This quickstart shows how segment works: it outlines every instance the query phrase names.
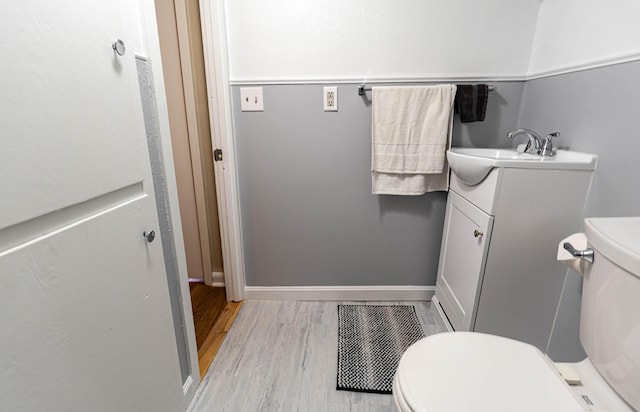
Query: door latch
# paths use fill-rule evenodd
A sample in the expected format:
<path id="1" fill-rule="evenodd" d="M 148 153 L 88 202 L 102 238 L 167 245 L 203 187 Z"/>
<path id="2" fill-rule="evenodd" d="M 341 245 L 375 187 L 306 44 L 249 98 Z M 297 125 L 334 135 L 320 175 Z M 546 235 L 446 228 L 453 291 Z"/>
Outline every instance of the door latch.
<path id="1" fill-rule="evenodd" d="M 223 156 L 222 151 L 221 149 L 215 149 L 213 153 L 215 162 L 216 161 L 221 161 L 223 160 Z"/>

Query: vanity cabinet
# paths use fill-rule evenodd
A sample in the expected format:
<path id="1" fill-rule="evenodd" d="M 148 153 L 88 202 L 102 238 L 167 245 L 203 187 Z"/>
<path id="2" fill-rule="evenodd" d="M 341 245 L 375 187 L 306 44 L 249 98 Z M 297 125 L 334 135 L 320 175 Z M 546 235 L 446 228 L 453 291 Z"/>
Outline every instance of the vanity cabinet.
<path id="1" fill-rule="evenodd" d="M 458 331 L 474 331 L 495 334 L 530 343 L 545 351 L 550 336 L 567 268 L 556 260 L 558 242 L 566 236 L 579 230 L 592 174 L 591 170 L 570 170 L 495 168 L 477 185 L 467 185 L 452 172 L 446 213 L 434 302 L 434 306 L 450 329 Z"/>
<path id="2" fill-rule="evenodd" d="M 440 257 L 440 265 L 438 281 L 438 298 L 451 324 L 456 326 L 456 330 L 472 330 L 475 311 L 484 271 L 488 247 L 494 218 L 469 202 L 454 192 L 450 192 L 446 210 L 444 231 Z"/>

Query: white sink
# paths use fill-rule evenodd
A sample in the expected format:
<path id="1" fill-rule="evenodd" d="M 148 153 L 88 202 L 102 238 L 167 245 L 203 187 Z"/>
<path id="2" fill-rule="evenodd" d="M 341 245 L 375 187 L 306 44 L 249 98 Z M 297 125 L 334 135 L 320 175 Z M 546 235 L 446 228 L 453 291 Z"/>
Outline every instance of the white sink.
<path id="1" fill-rule="evenodd" d="M 591 154 L 562 150 L 558 150 L 554 156 L 548 157 L 527 153 L 519 153 L 512 149 L 468 148 L 451 148 L 447 153 L 447 159 L 452 171 L 467 185 L 477 185 L 487 176 L 492 169 L 497 167 L 510 168 L 533 169 L 580 170 L 594 170 L 597 162 L 597 156 Z"/>

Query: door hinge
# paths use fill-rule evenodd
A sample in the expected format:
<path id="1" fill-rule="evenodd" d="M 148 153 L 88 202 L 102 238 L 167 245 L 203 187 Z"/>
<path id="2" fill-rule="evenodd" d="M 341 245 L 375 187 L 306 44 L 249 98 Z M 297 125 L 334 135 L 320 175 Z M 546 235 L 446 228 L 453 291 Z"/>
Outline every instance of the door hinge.
<path id="1" fill-rule="evenodd" d="M 221 149 L 215 149 L 213 153 L 214 155 L 214 160 L 217 161 L 221 161 L 223 160 L 223 156 L 222 151 Z"/>

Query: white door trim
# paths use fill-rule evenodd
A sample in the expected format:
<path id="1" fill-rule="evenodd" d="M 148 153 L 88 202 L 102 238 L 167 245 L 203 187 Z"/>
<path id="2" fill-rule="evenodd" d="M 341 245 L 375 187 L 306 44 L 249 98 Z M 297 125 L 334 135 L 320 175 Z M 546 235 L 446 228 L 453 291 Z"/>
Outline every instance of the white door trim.
<path id="1" fill-rule="evenodd" d="M 220 223 L 220 230 L 225 278 L 226 295 L 228 300 L 236 301 L 245 300 L 245 284 L 244 261 L 242 243 L 235 149 L 231 111 L 231 100 L 229 82 L 227 45 L 226 40 L 226 27 L 224 17 L 224 0 L 200 0 L 201 22 L 209 103 L 209 112 L 211 127 L 212 147 L 222 149 L 223 161 L 214 162 L 214 167 Z"/>
<path id="2" fill-rule="evenodd" d="M 208 229 L 208 219 L 206 205 L 204 176 L 201 165 L 202 154 L 200 149 L 197 113 L 191 59 L 187 10 L 185 0 L 174 0 L 174 6 L 176 21 L 183 89 L 183 96 L 185 105 L 187 124 L 187 131 L 191 160 L 196 208 L 196 218 L 198 225 L 198 232 L 204 281 L 207 285 L 212 286 L 213 280 L 209 275 L 212 271 L 209 234 Z"/>

